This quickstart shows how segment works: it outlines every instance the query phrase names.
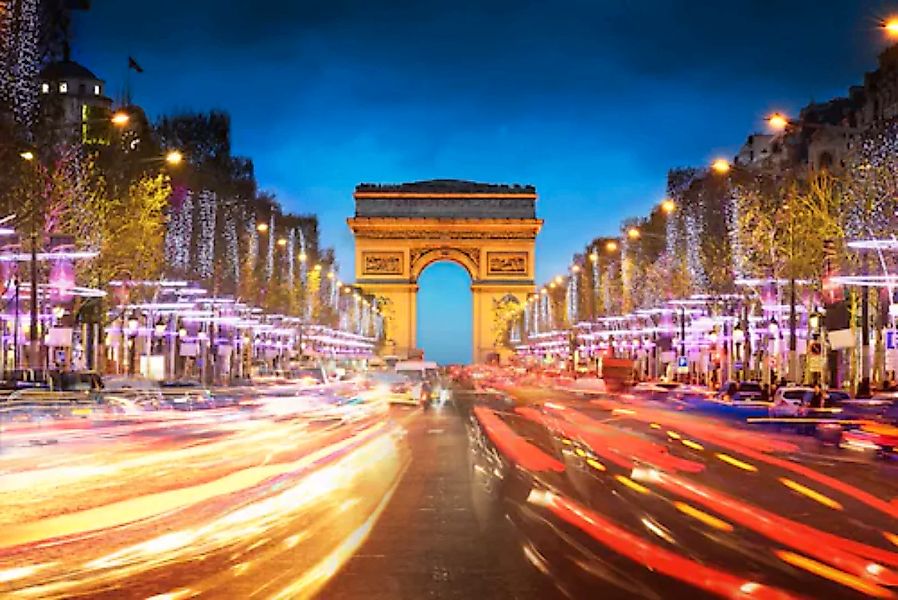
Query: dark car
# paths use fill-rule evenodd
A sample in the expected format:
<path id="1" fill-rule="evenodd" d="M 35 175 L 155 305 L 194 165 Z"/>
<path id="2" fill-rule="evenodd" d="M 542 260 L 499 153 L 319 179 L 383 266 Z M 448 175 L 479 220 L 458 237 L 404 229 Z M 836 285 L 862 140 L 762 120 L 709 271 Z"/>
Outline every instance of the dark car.
<path id="1" fill-rule="evenodd" d="M 2 380 L 0 380 L 0 389 L 10 391 L 22 389 L 30 389 L 34 388 L 41 389 L 50 389 L 50 384 L 43 370 L 39 369 L 25 369 L 23 368 L 6 371 Z"/>
<path id="2" fill-rule="evenodd" d="M 723 401 L 732 402 L 757 402 L 761 400 L 762 394 L 762 388 L 760 383 L 747 381 L 745 382 L 731 382 L 725 383 L 718 393 L 718 398 Z"/>
<path id="3" fill-rule="evenodd" d="M 841 418 L 852 420 L 867 420 L 878 421 L 882 420 L 886 412 L 893 408 L 898 399 L 898 392 L 882 392 L 876 394 L 871 398 L 842 399 L 840 403 L 842 410 Z"/>

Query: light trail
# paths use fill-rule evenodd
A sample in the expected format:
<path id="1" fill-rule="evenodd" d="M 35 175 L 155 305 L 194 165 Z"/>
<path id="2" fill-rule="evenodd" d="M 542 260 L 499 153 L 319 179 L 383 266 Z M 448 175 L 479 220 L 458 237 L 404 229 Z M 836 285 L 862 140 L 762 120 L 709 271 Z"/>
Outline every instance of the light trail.
<path id="1" fill-rule="evenodd" d="M 92 595 L 102 590 L 118 589 L 117 597 L 272 596 L 310 577 L 316 585 L 299 586 L 313 590 L 327 582 L 365 538 L 410 460 L 399 424 L 391 420 L 385 406 L 375 396 L 348 406 L 336 399 L 296 399 L 292 406 L 279 397 L 274 413 L 265 397 L 248 406 L 188 413 L 163 411 L 136 416 L 94 414 L 86 419 L 61 419 L 35 427 L 31 422 L 5 423 L 0 468 L 0 595 L 12 598 L 56 598 Z"/>

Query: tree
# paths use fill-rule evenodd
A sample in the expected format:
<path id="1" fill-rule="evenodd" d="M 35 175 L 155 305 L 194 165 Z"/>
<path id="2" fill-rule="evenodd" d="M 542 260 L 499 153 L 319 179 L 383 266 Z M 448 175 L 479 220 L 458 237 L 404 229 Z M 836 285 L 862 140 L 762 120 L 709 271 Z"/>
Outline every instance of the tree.
<path id="1" fill-rule="evenodd" d="M 133 279 L 150 280 L 158 278 L 161 274 L 163 266 L 163 237 L 165 221 L 164 211 L 171 193 L 170 181 L 166 175 L 158 174 L 154 176 L 145 176 L 136 181 L 123 193 L 115 197 L 107 197 L 97 194 L 90 203 L 86 202 L 84 207 L 68 212 L 64 227 L 74 228 L 81 227 L 78 236 L 99 251 L 99 256 L 85 265 L 86 274 L 101 287 L 124 272 L 129 274 Z M 92 229 L 81 220 L 88 214 L 92 215 Z"/>

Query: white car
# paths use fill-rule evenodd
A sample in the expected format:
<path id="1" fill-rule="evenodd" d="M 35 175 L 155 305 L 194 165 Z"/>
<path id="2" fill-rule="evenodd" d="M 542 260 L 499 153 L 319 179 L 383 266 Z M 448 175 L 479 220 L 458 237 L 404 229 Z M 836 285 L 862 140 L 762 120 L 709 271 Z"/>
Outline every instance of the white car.
<path id="1" fill-rule="evenodd" d="M 800 415 L 800 410 L 807 395 L 813 393 L 813 388 L 802 386 L 786 386 L 778 389 L 774 395 L 772 404 L 768 410 L 770 417 L 778 418 L 781 417 L 796 417 Z"/>
<path id="2" fill-rule="evenodd" d="M 371 377 L 374 388 L 382 398 L 387 400 L 391 404 L 402 404 L 418 406 L 422 401 L 422 389 L 423 385 L 421 381 L 413 381 L 401 374 L 389 372 L 373 373 Z"/>
<path id="3" fill-rule="evenodd" d="M 679 390 L 683 384 L 676 382 L 642 382 L 635 385 L 631 390 L 632 393 L 647 399 L 657 401 L 664 401 L 668 399 L 671 394 Z"/>

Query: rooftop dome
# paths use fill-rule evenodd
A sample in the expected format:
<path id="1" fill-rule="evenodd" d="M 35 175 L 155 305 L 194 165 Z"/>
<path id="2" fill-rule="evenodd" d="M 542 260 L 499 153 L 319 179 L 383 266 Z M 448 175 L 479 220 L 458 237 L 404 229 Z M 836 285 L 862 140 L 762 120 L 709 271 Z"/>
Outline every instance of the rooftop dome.
<path id="1" fill-rule="evenodd" d="M 50 63 L 40 72 L 40 78 L 44 80 L 57 80 L 73 78 L 78 79 L 85 79 L 101 81 L 95 74 L 85 67 L 78 63 L 69 60 Z"/>

